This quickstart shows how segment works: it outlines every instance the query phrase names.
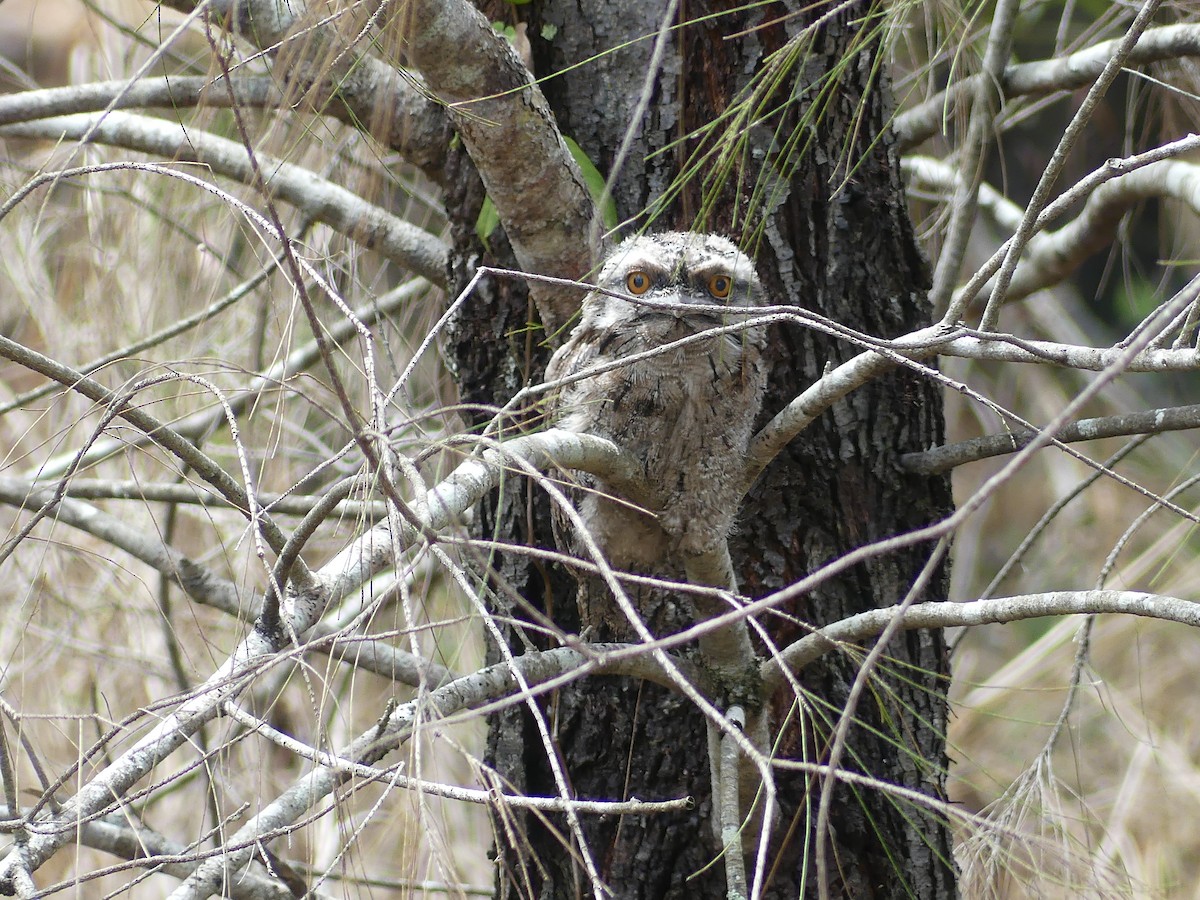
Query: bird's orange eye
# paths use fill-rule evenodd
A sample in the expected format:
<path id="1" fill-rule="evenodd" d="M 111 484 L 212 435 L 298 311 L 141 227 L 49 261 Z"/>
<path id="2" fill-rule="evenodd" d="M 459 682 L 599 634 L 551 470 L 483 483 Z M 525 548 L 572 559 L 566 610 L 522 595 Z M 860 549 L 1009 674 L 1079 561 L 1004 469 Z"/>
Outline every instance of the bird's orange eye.
<path id="1" fill-rule="evenodd" d="M 732 280 L 730 276 L 723 274 L 718 274 L 709 278 L 707 286 L 709 291 L 712 296 L 717 299 L 725 299 L 729 297 L 732 289 Z"/>
<path id="2" fill-rule="evenodd" d="M 645 272 L 636 270 L 628 274 L 626 280 L 626 286 L 630 293 L 634 295 L 642 295 L 648 291 L 651 285 L 651 279 Z"/>

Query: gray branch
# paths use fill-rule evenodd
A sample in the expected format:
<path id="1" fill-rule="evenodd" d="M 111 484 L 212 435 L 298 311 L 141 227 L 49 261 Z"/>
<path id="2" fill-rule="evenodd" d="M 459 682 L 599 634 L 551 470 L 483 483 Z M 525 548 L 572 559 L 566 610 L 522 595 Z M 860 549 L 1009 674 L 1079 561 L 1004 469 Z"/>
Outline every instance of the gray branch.
<path id="1" fill-rule="evenodd" d="M 0 95 L 0 125 L 8 125 L 56 116 L 101 111 L 111 106 L 115 109 L 146 108 L 209 107 L 226 108 L 234 105 L 259 108 L 280 108 L 286 100 L 276 80 L 265 76 L 241 76 L 228 83 L 214 78 L 198 76 L 145 79 L 132 83 L 125 81 L 99 82 Z"/>
<path id="2" fill-rule="evenodd" d="M 0 892 L 22 883 L 60 848 L 73 840 L 79 822 L 95 818 L 189 740 L 190 736 L 219 713 L 227 701 L 234 700 L 280 652 L 272 635 L 253 628 L 225 662 L 189 698 L 116 759 L 97 773 L 55 812 L 38 821 L 36 832 L 28 842 L 13 846 L 0 863 Z M 609 441 L 554 430 L 520 438 L 465 462 L 416 507 L 428 512 L 422 527 L 435 530 L 445 527 L 498 483 L 505 471 L 505 458 L 516 455 L 541 469 L 561 465 L 593 471 L 614 484 L 634 484 L 638 466 Z M 372 528 L 314 574 L 306 591 L 298 594 L 289 591 L 280 607 L 285 633 L 306 636 L 330 604 L 343 598 L 373 575 L 396 563 L 395 555 L 419 534 L 412 525 L 405 528 L 406 534 L 393 536 L 389 522 Z M 454 703 L 457 710 L 471 696 L 470 681 L 459 680 L 432 693 L 440 697 L 462 696 Z M 648 677 L 660 670 L 656 662 L 627 663 L 620 657 L 612 661 Z M 680 665 L 675 668 L 700 681 L 693 668 Z M 476 672 L 470 679 L 488 677 Z M 571 659 L 572 650 L 560 654 Z"/>
<path id="3" fill-rule="evenodd" d="M 447 249 L 437 238 L 339 186 L 325 180 L 306 169 L 262 154 L 255 154 L 272 195 L 288 203 L 313 220 L 325 224 L 349 238 L 438 285 L 446 284 Z M 85 114 L 58 117 L 0 127 L 0 136 L 55 140 L 82 140 L 124 148 L 166 159 L 201 163 L 219 175 L 253 185 L 255 173 L 243 145 L 174 122 L 126 113 L 111 113 L 103 117 Z"/>
<path id="4" fill-rule="evenodd" d="M 1056 435 L 1056 442 L 1068 443 L 1112 437 L 1185 430 L 1200 427 L 1200 404 L 1149 410 L 1098 418 L 1084 419 L 1064 427 Z M 920 474 L 938 474 L 967 463 L 1016 451 L 1030 443 L 1038 433 L 1027 428 L 1000 434 L 988 435 L 931 449 L 927 451 L 905 454 L 900 457 L 900 464 L 906 470 Z"/>
<path id="5" fill-rule="evenodd" d="M 328 22 L 313 22 L 302 0 L 236 0 L 219 0 L 208 5 L 226 27 L 272 57 L 277 80 L 293 93 L 305 93 L 307 104 L 318 113 L 331 115 L 351 126 L 367 132 L 422 170 L 429 179 L 439 183 L 443 176 L 442 165 L 452 137 L 449 119 L 417 75 L 396 69 L 368 53 L 349 48 Z M 198 6 L 194 0 L 166 0 L 165 5 L 188 14 Z"/>
<path id="6" fill-rule="evenodd" d="M 1006 623 L 1050 616 L 1096 614 L 1124 614 L 1160 619 L 1200 627 L 1200 603 L 1167 596 L 1139 592 L 1097 590 L 1093 591 L 1062 591 L 965 602 L 930 602 L 913 605 L 902 611 L 896 606 L 864 612 L 820 629 L 794 643 L 763 664 L 762 671 L 765 697 L 786 685 L 785 671 L 795 673 L 838 648 L 838 644 L 859 641 L 879 635 L 897 615 L 901 616 L 903 630 L 961 627 Z"/>
<path id="7" fill-rule="evenodd" d="M 1005 98 L 1042 95 L 1082 87 L 1096 81 L 1121 39 L 1115 39 L 1094 45 L 1060 59 L 1013 65 L 1006 68 L 998 84 Z M 953 86 L 897 116 L 894 125 L 900 150 L 907 151 L 942 131 L 947 115 L 965 98 L 973 94 L 976 82 L 983 76 L 978 75 L 957 81 Z M 1136 65 L 1200 55 L 1200 25 L 1180 24 L 1147 30 L 1129 55 L 1127 64 Z"/>
<path id="8" fill-rule="evenodd" d="M 586 278 L 595 263 L 598 249 L 587 240 L 597 213 L 578 168 L 562 138 L 546 100 L 508 41 L 496 33 L 485 17 L 465 0 L 413 0 L 393 3 L 390 27 L 401 30 L 412 62 L 425 77 L 427 85 L 446 106 L 495 206 L 521 266 L 527 272 L 577 280 Z M 553 335 L 572 316 L 582 298 L 578 289 L 534 282 L 529 287 L 548 334 Z"/>
<path id="9" fill-rule="evenodd" d="M 126 813 L 115 813 L 96 820 L 80 823 L 78 839 L 82 845 L 131 861 L 142 867 L 180 879 L 186 878 L 199 864 L 199 858 L 204 852 L 168 838 L 141 823 Z M 259 869 L 244 869 L 224 885 L 231 900 L 294 900 L 294 894 L 281 883 L 268 877 Z M 23 813 L 11 814 L 6 806 L 0 805 L 0 818 L 15 818 Z"/>
<path id="10" fill-rule="evenodd" d="M 177 583 L 189 597 L 198 602 L 215 608 L 237 618 L 247 618 L 251 612 L 250 606 L 242 602 L 235 586 L 162 542 L 131 527 L 122 520 L 80 500 L 60 499 L 54 506 L 52 518 L 90 534 L 128 553 Z M 35 486 L 24 480 L 0 477 L 0 502 L 22 508 L 36 510 L 54 501 L 55 489 L 47 486 Z"/>
<path id="11" fill-rule="evenodd" d="M 514 703 L 524 699 L 514 695 L 518 681 L 513 670 L 519 670 L 528 685 L 540 685 L 569 674 L 619 674 L 671 683 L 648 652 L 625 645 L 592 645 L 587 654 L 568 648 L 529 653 L 468 675 L 398 708 L 381 724 L 373 727 L 336 755 L 338 760 L 371 766 L 411 737 L 419 728 L 463 710 L 475 708 L 494 698 L 507 697 Z M 171 900 L 202 900 L 218 889 L 227 873 L 241 870 L 253 856 L 261 841 L 285 833 L 299 817 L 355 774 L 355 766 L 335 764 L 319 766 L 266 806 L 225 843 L 234 850 L 204 862 L 170 896 Z M 693 668 L 684 664 L 683 670 L 695 675 Z M 386 772 L 379 779 L 387 783 Z"/>

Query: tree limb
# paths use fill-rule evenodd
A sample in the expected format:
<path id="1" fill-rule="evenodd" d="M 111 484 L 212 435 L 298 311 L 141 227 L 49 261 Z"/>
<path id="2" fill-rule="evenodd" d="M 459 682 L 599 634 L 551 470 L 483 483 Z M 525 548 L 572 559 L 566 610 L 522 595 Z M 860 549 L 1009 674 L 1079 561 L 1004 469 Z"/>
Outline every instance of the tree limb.
<path id="1" fill-rule="evenodd" d="M 417 167 L 436 184 L 443 178 L 443 162 L 452 137 L 448 117 L 417 75 L 395 68 L 369 53 L 356 51 L 325 19 L 313 22 L 303 0 L 289 0 L 285 3 L 274 0 L 219 0 L 208 5 L 220 23 L 274 59 L 276 78 L 290 93 L 307 94 L 306 100 L 318 114 L 327 114 L 371 135 Z M 186 14 L 196 10 L 196 0 L 165 0 L 164 4 Z"/>
<path id="2" fill-rule="evenodd" d="M 445 245 L 432 235 L 299 166 L 256 153 L 270 192 L 313 220 L 325 224 L 368 249 L 373 250 L 436 285 L 445 286 L 447 258 Z M 52 140 L 81 140 L 121 147 L 165 159 L 201 163 L 217 174 L 251 185 L 254 179 L 253 168 L 241 144 L 172 122 L 124 113 L 110 113 L 102 118 L 86 114 L 58 117 L 0 127 L 0 136 Z"/>
<path id="3" fill-rule="evenodd" d="M 125 81 L 105 81 L 0 95 L 0 126 L 71 114 L 102 111 L 112 105 L 113 109 L 203 107 L 225 108 L 234 105 L 277 109 L 285 106 L 285 98 L 276 80 L 270 77 L 246 75 L 227 83 L 221 79 L 204 76 L 186 76 L 145 79 L 132 83 Z"/>
<path id="4" fill-rule="evenodd" d="M 599 248 L 586 241 L 597 213 L 577 165 L 563 141 L 546 100 L 508 41 L 498 35 L 481 13 L 464 0 L 415 0 L 391 4 L 387 27 L 400 30 L 411 59 L 437 97 L 445 104 L 494 204 L 522 268 L 528 272 L 576 280 L 586 278 L 597 260 Z M 554 335 L 572 317 L 582 297 L 580 290 L 535 282 L 529 287 L 548 335 Z"/>
<path id="5" fill-rule="evenodd" d="M 1154 434 L 1200 427 L 1200 404 L 1149 410 L 1104 417 L 1083 419 L 1062 428 L 1055 437 L 1057 442 L 1066 443 L 1140 434 Z M 942 473 L 967 463 L 1016 451 L 1030 442 L 1038 432 L 1021 429 L 1001 434 L 988 435 L 941 446 L 925 451 L 905 454 L 900 457 L 900 466 L 911 472 L 928 475 Z"/>
<path id="6" fill-rule="evenodd" d="M 794 674 L 837 648 L 838 644 L 862 640 L 880 634 L 899 613 L 903 630 L 975 626 L 1006 623 L 1049 616 L 1093 614 L 1125 614 L 1160 619 L 1200 628 L 1200 603 L 1161 595 L 1127 591 L 1096 590 L 1092 591 L 1061 591 L 966 602 L 928 602 L 914 605 L 901 612 L 897 606 L 871 610 L 826 626 L 797 641 L 763 664 L 762 673 L 765 697 L 786 685 L 784 669 Z"/>
<path id="7" fill-rule="evenodd" d="M 361 735 L 337 755 L 336 760 L 372 765 L 429 723 L 503 695 L 518 703 L 525 698 L 513 695 L 517 669 L 529 685 L 543 684 L 568 673 L 579 676 L 589 671 L 594 674 L 611 673 L 663 679 L 663 673 L 651 656 L 639 647 L 634 655 L 611 656 L 607 668 L 601 661 L 606 653 L 629 649 L 624 645 L 598 645 L 588 648 L 600 655 L 594 656 L 568 648 L 529 653 L 468 675 L 396 709 L 382 722 Z M 284 833 L 297 818 L 358 772 L 355 767 L 329 761 L 314 769 L 262 809 L 225 842 L 232 851 L 204 862 L 170 896 L 170 900 L 203 900 L 219 887 L 226 872 L 238 870 L 248 862 L 260 842 Z M 391 773 L 380 773 L 380 780 L 389 783 L 393 780 Z"/>
<path id="8" fill-rule="evenodd" d="M 1004 69 L 998 85 L 1006 99 L 1029 95 L 1043 95 L 1062 90 L 1071 90 L 1092 83 L 1100 74 L 1119 43 L 1120 38 L 1096 44 L 1062 58 L 1012 65 Z M 975 90 L 974 84 L 984 76 L 976 75 L 956 81 L 952 87 L 897 115 L 893 125 L 900 151 L 905 152 L 941 132 L 950 111 Z M 1146 30 L 1126 60 L 1126 65 L 1139 65 L 1191 56 L 1200 56 L 1200 25 L 1178 24 Z"/>
<path id="9" fill-rule="evenodd" d="M 236 587 L 207 568 L 196 563 L 173 548 L 127 525 L 125 521 L 79 500 L 59 499 L 52 513 L 53 518 L 94 536 L 142 561 L 178 584 L 189 597 L 198 602 L 215 608 L 237 618 L 246 619 L 253 613 L 251 607 L 241 601 Z M 27 509 L 37 509 L 54 500 L 55 492 L 53 487 L 33 485 L 20 479 L 0 477 L 0 502 Z"/>

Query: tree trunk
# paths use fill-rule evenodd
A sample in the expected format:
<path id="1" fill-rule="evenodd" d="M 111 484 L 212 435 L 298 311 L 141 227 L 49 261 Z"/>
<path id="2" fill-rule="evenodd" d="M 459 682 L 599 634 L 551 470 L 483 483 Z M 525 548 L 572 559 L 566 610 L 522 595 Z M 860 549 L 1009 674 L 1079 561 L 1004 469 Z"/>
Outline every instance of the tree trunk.
<path id="1" fill-rule="evenodd" d="M 928 323 L 926 270 L 914 240 L 886 127 L 890 106 L 874 44 L 858 24 L 872 9 L 865 3 L 825 20 L 765 107 L 782 111 L 751 129 L 737 158 L 750 165 L 721 176 L 706 166 L 680 183 L 677 174 L 712 141 L 692 136 L 727 111 L 769 55 L 827 9 L 795 12 L 781 4 L 705 19 L 726 4 L 682 2 L 678 22 L 702 20 L 672 32 L 646 113 L 613 192 L 620 217 L 654 229 L 694 229 L 728 234 L 753 253 L 772 301 L 800 305 L 872 335 L 896 336 Z M 947 479 L 904 476 L 895 463 L 899 454 L 942 441 L 941 404 L 936 384 L 900 371 L 859 391 L 812 426 L 767 471 L 749 496 L 732 549 L 744 594 L 760 597 L 873 540 L 909 531 L 944 515 L 952 504 Z M 560 691 L 544 704 L 572 787 L 579 798 L 697 798 L 693 810 L 672 815 L 583 819 L 588 845 L 606 883 L 622 898 L 725 897 L 724 872 L 712 836 L 704 722 L 689 703 L 653 685 L 597 677 Z M 636 0 L 534 2 L 529 26 L 539 77 L 592 60 L 543 84 L 563 131 L 576 140 L 602 173 L 610 170 L 644 84 L 654 41 L 663 8 Z M 941 633 L 907 632 L 888 648 L 886 665 L 858 707 L 843 766 L 941 798 L 945 768 L 945 656 Z M 838 788 L 827 845 L 833 896 L 943 898 L 955 895 L 948 831 L 941 819 L 875 791 Z M 510 336 L 527 307 L 511 287 L 493 287 L 476 314 L 460 322 L 452 348 L 468 402 L 497 402 L 545 363 L 529 345 Z M 791 619 L 814 626 L 903 599 L 929 552 L 920 546 L 863 564 L 761 621 L 779 647 L 803 633 Z M 563 821 L 518 815 L 498 824 L 500 895 L 557 898 L 590 894 Z M 783 815 L 774 835 L 768 897 L 816 896 L 811 837 L 820 782 L 784 772 L 779 777 Z M 802 675 L 809 701 L 777 749 L 783 757 L 819 763 L 858 666 L 853 658 L 833 656 Z M 765 420 L 825 370 L 859 350 L 793 324 L 773 331 Z M 488 761 L 519 789 L 536 794 L 556 793 L 540 738 L 524 711 L 493 716 Z M 500 560 L 503 575 L 535 613 L 547 612 L 567 632 L 577 628 L 570 581 L 516 558 Z M 483 528 L 504 540 L 549 542 L 545 502 L 511 490 L 488 513 Z M 465 187 L 458 211 L 460 254 L 469 243 L 474 201 Z M 776 721 L 787 719 L 794 697 L 776 698 Z M 944 572 L 937 573 L 926 599 L 944 597 Z M 770 189 L 745 202 L 769 172 Z M 660 200 L 653 222 L 644 210 Z"/>

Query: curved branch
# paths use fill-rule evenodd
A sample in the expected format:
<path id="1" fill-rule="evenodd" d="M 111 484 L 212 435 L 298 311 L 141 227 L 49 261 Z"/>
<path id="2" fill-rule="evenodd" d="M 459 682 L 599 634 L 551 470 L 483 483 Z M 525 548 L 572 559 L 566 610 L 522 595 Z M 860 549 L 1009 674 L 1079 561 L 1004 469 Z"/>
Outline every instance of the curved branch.
<path id="1" fill-rule="evenodd" d="M 328 19 L 310 23 L 306 5 L 300 0 L 283 3 L 276 0 L 220 0 L 208 6 L 223 25 L 273 58 L 277 80 L 293 93 L 307 93 L 306 101 L 320 114 L 326 114 L 370 134 L 413 164 L 435 183 L 442 181 L 444 158 L 453 136 L 444 108 L 430 95 L 418 76 L 392 67 L 374 56 L 347 48 L 343 37 L 329 27 Z M 192 13 L 198 5 L 194 0 L 166 0 L 164 4 L 184 13 Z"/>
<path id="2" fill-rule="evenodd" d="M 181 76 L 177 77 L 144 79 L 131 83 L 127 81 L 105 81 L 0 95 L 0 126 L 59 116 L 100 111 L 106 109 L 152 108 L 229 107 L 235 105 L 258 108 L 283 108 L 285 97 L 275 79 L 264 76 L 239 76 L 230 83 L 208 76 Z"/>
<path id="3" fill-rule="evenodd" d="M 1125 174 L 1102 185 L 1094 191 L 1077 217 L 1056 231 L 1041 234 L 1029 243 L 1004 298 L 1005 302 L 1017 300 L 1063 280 L 1090 256 L 1108 247 L 1113 241 L 1121 218 L 1137 203 L 1150 198 L 1171 198 L 1186 204 L 1195 212 L 1200 212 L 1200 166 L 1176 160 L 1164 160 Z"/>
<path id="4" fill-rule="evenodd" d="M 597 213 L 577 165 L 564 143 L 546 99 L 507 40 L 497 34 L 485 17 L 465 0 L 415 0 L 394 4 L 388 27 L 398 28 L 406 40 L 409 56 L 431 89 L 446 106 L 493 201 L 521 267 L 528 272 L 577 280 L 585 279 L 595 263 L 599 248 L 591 243 L 592 225 Z M 574 313 L 583 294 L 576 289 L 535 282 L 529 286 L 548 334 L 555 334 Z"/>
<path id="5" fill-rule="evenodd" d="M 1090 256 L 1112 244 L 1120 219 L 1136 204 L 1147 199 L 1165 197 L 1178 200 L 1200 214 L 1200 166 L 1168 157 L 1196 151 L 1200 138 L 1193 135 L 1128 159 L 1112 160 L 1055 200 L 1036 220 L 1038 229 L 1048 223 L 1072 202 L 1086 197 L 1086 204 L 1074 220 L 1056 231 L 1034 234 L 1028 242 L 1005 296 L 1005 302 L 1013 302 L 1061 281 Z M 917 185 L 949 194 L 955 182 L 954 169 L 945 163 L 925 157 L 912 157 L 903 161 L 904 171 Z M 1024 214 L 1020 208 L 989 186 L 981 188 L 980 203 L 1004 228 L 1017 228 Z M 986 289 L 982 279 L 994 274 L 1009 245 L 1007 241 L 972 280 Z"/>
<path id="6" fill-rule="evenodd" d="M 79 500 L 61 499 L 54 505 L 53 514 L 54 519 L 92 535 L 128 553 L 174 581 L 195 601 L 215 608 L 237 618 L 246 619 L 253 613 L 250 607 L 242 603 L 235 585 L 165 544 L 129 526 L 121 519 Z M 55 498 L 55 489 L 51 487 L 37 487 L 26 481 L 0 476 L 0 502 L 27 509 L 40 509 Z"/>
<path id="7" fill-rule="evenodd" d="M 763 664 L 764 696 L 768 697 L 786 684 L 785 670 L 794 674 L 837 648 L 838 644 L 866 639 L 879 635 L 898 614 L 904 630 L 975 626 L 1006 623 L 1049 616 L 1095 614 L 1125 614 L 1159 619 L 1200 627 L 1200 603 L 1167 596 L 1139 592 L 1098 590 L 1094 591 L 1061 591 L 966 602 L 930 602 L 914 605 L 903 611 L 897 606 L 867 611 L 824 627 L 797 641 Z"/>
<path id="8" fill-rule="evenodd" d="M 437 238 L 302 167 L 256 153 L 259 168 L 266 174 L 268 191 L 318 222 L 324 223 L 349 238 L 438 285 L 446 284 L 447 249 Z M 217 174 L 251 185 L 256 177 L 243 145 L 165 120 L 113 112 L 103 117 L 83 114 L 52 118 L 0 127 L 0 137 L 17 137 L 50 140 L 81 140 L 121 147 L 166 159 L 201 163 Z"/>
<path id="9" fill-rule="evenodd" d="M 1092 83 L 1099 75 L 1119 44 L 1120 38 L 1097 44 L 1059 59 L 1012 65 L 1004 70 L 999 85 L 1005 98 L 1043 95 L 1062 90 L 1071 90 Z M 957 82 L 951 87 L 897 116 L 893 126 L 901 152 L 909 150 L 943 130 L 943 124 L 951 110 L 974 91 L 974 83 L 983 76 L 977 75 Z M 1151 29 L 1144 32 L 1126 60 L 1127 65 L 1139 65 L 1191 56 L 1200 56 L 1200 25 L 1180 24 Z"/>
<path id="10" fill-rule="evenodd" d="M 1083 419 L 1062 428 L 1056 436 L 1056 443 L 1068 443 L 1112 437 L 1165 432 L 1200 428 L 1200 404 L 1149 410 L 1098 418 Z M 945 472 L 963 464 L 1013 452 L 1026 446 L 1038 432 L 1022 429 L 1000 434 L 989 435 L 941 446 L 925 451 L 905 454 L 900 457 L 900 466 L 910 472 L 929 475 Z"/>
<path id="11" fill-rule="evenodd" d="M 220 712 L 226 702 L 239 696 L 258 670 L 276 660 L 280 647 L 275 635 L 256 628 L 250 632 L 223 664 L 188 699 L 115 760 L 95 775 L 53 814 L 38 821 L 36 832 L 29 841 L 13 847 L 0 862 L 0 892 L 11 887 L 72 839 L 78 822 L 90 819 L 126 794 L 136 783 L 187 742 L 191 735 Z M 502 477 L 505 455 L 517 455 L 543 467 L 561 464 L 593 471 L 614 483 L 632 483 L 629 479 L 638 467 L 610 442 L 589 436 L 553 431 L 515 439 L 501 450 L 489 449 L 480 458 L 466 461 L 444 482 L 430 491 L 422 508 L 428 510 L 427 528 L 444 527 Z M 375 573 L 394 563 L 399 541 L 393 541 L 389 522 L 372 528 L 313 575 L 312 583 L 302 594 L 289 593 L 279 612 L 287 621 L 282 634 L 306 635 L 329 605 L 356 589 Z M 458 709 L 469 697 L 486 690 L 487 674 L 475 673 L 430 693 Z M 643 648 L 637 649 L 638 663 L 614 653 L 606 662 L 616 666 L 636 666 L 643 678 L 662 670 Z M 563 649 L 558 655 L 572 661 L 582 657 L 581 669 L 602 668 L 596 658 Z M 701 682 L 695 667 L 677 663 L 675 675 L 681 671 Z M 310 778 L 330 778 L 330 770 L 318 769 Z M 372 742 L 384 735 L 384 729 L 371 729 Z M 552 670 L 547 679 L 563 673 L 548 662 Z M 482 679 L 484 684 L 475 689 L 471 679 Z M 357 759 L 359 751 L 353 749 L 346 757 Z M 520 666 L 537 666 L 536 659 Z M 0 350 L 8 339 L 0 338 Z"/>
<path id="12" fill-rule="evenodd" d="M 406 741 L 420 727 L 498 697 L 507 697 L 513 702 L 522 702 L 525 698 L 513 695 L 517 670 L 529 685 L 541 685 L 566 675 L 599 674 L 622 674 L 670 683 L 652 657 L 642 648 L 634 647 L 632 656 L 622 652 L 632 649 L 627 645 L 593 645 L 587 655 L 569 648 L 531 652 L 468 675 L 398 708 L 382 722 L 361 735 L 327 764 L 320 765 L 267 805 L 226 841 L 232 852 L 204 861 L 170 898 L 203 898 L 218 887 L 225 872 L 242 868 L 253 856 L 261 840 L 282 833 L 306 811 L 356 774 L 357 766 L 341 762 L 372 765 Z M 386 783 L 391 781 L 390 773 L 382 772 L 377 777 Z M 686 663 L 681 669 L 697 674 Z"/>
<path id="13" fill-rule="evenodd" d="M 886 342 L 886 346 L 859 354 L 821 377 L 779 412 L 752 440 L 747 456 L 746 488 L 750 486 L 760 473 L 783 448 L 837 401 L 905 360 L 919 360 L 936 354 L 956 330 L 937 325 L 916 331 L 896 341 Z"/>
<path id="14" fill-rule="evenodd" d="M 247 513 L 254 508 L 243 487 L 214 460 L 172 428 L 129 402 L 122 402 L 117 413 L 153 442 L 185 463 L 230 502 Z M 95 402 L 106 405 L 117 402 L 119 398 L 100 383 L 0 334 L 0 356 L 58 382 Z M 269 545 L 276 553 L 287 541 L 270 516 L 264 513 L 257 516 L 256 521 Z"/>

